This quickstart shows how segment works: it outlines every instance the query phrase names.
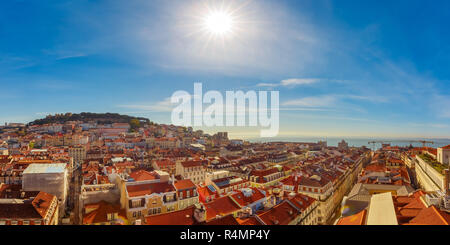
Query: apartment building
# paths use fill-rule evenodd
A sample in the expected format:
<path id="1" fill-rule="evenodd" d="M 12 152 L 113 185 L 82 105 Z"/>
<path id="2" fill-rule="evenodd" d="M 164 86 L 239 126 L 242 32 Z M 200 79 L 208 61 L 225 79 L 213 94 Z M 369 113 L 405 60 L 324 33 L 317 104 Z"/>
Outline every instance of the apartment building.
<path id="1" fill-rule="evenodd" d="M 178 210 L 178 202 L 177 191 L 173 184 L 173 179 L 170 178 L 168 173 L 160 171 L 146 172 L 148 171 L 139 171 L 135 174 L 131 173 L 129 179 L 119 179 L 120 184 L 121 196 L 120 200 L 122 209 L 123 207 L 126 211 L 126 215 L 131 224 L 141 224 L 144 218 L 144 217 L 163 213 L 172 212 Z"/>
<path id="2" fill-rule="evenodd" d="M 189 160 L 187 161 L 178 161 L 176 164 L 176 175 L 180 175 L 181 176 L 185 179 L 189 179 L 193 181 L 196 185 L 205 181 L 205 167 L 208 163 L 208 161 L 206 160 Z"/>
<path id="3" fill-rule="evenodd" d="M 0 225 L 58 225 L 59 206 L 57 197 L 51 194 L 41 191 L 35 196 L 29 192 L 21 192 L 19 196 L 7 198 L 0 198 Z"/>
<path id="4" fill-rule="evenodd" d="M 444 147 L 437 148 L 437 160 L 441 163 L 448 166 L 450 165 L 450 145 L 448 145 Z"/>
<path id="5" fill-rule="evenodd" d="M 72 157 L 74 162 L 76 166 L 78 166 L 83 163 L 86 158 L 86 149 L 84 146 L 78 145 L 80 146 L 74 146 L 69 148 L 68 151 L 70 157 Z"/>
<path id="6" fill-rule="evenodd" d="M 199 196 L 198 194 L 196 185 L 189 179 L 184 179 L 186 180 L 181 180 L 175 181 L 174 186 L 177 192 L 178 202 L 178 209 L 184 209 L 191 206 L 195 205 L 199 203 Z"/>
<path id="7" fill-rule="evenodd" d="M 64 214 L 69 188 L 68 171 L 67 164 L 63 163 L 51 163 L 49 164 L 30 164 L 23 172 L 22 187 L 24 191 L 42 191 L 48 193 L 57 197 L 60 208 L 60 215 Z"/>

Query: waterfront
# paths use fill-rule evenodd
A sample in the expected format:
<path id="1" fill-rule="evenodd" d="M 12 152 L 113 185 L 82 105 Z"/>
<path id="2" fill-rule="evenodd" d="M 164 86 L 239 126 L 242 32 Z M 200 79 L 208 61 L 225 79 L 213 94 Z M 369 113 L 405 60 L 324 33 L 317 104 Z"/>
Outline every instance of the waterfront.
<path id="1" fill-rule="evenodd" d="M 259 142 L 257 143 L 266 142 L 279 142 L 277 141 L 286 142 L 311 142 L 326 141 L 329 146 L 338 146 L 338 143 L 345 139 L 349 146 L 358 147 L 365 146 L 369 148 L 373 148 L 373 144 L 369 144 L 369 142 L 374 141 L 380 142 L 382 141 L 393 146 L 407 146 L 411 145 L 415 147 L 421 147 L 424 145 L 418 141 L 431 141 L 435 144 L 427 144 L 426 146 L 435 148 L 444 146 L 450 144 L 450 139 L 435 139 L 413 138 L 405 138 L 401 139 L 395 138 L 362 138 L 340 137 L 276 137 L 274 138 L 267 138 L 249 139 L 250 142 Z M 375 143 L 376 149 L 382 148 L 382 143 Z"/>

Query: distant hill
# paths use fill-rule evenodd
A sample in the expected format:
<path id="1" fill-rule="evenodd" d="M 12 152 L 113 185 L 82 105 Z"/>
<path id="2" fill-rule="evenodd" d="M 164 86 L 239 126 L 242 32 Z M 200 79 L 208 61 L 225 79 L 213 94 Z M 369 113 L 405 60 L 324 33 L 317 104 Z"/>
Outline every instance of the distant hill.
<path id="1" fill-rule="evenodd" d="M 97 113 L 81 112 L 83 113 L 75 114 L 69 113 L 61 114 L 49 115 L 42 119 L 38 119 L 34 121 L 29 123 L 28 125 L 40 125 L 52 123 L 59 123 L 63 124 L 68 121 L 79 121 L 88 122 L 92 121 L 103 124 L 116 123 L 130 123 L 131 120 L 136 119 L 147 124 L 153 124 L 149 119 L 141 117 L 136 117 L 125 115 L 121 115 L 117 113 Z"/>

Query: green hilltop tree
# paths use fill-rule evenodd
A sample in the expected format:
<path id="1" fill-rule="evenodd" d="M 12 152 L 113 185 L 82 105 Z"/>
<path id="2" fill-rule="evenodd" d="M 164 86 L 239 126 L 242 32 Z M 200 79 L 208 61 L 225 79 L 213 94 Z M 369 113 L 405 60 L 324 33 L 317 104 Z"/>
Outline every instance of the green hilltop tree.
<path id="1" fill-rule="evenodd" d="M 137 119 L 131 119 L 129 123 L 130 125 L 130 131 L 133 132 L 139 131 L 138 130 L 140 127 L 140 121 Z"/>

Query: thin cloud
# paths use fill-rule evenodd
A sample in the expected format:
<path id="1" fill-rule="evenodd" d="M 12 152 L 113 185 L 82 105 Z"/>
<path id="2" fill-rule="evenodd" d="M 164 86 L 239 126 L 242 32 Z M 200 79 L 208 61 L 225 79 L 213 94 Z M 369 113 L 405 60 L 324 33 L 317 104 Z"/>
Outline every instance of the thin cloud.
<path id="1" fill-rule="evenodd" d="M 81 53 L 73 53 L 75 54 L 70 54 L 61 56 L 56 58 L 56 60 L 62 60 L 75 58 L 79 58 L 88 56 L 87 54 Z"/>
<path id="2" fill-rule="evenodd" d="M 320 81 L 319 79 L 311 79 L 293 78 L 295 79 L 290 79 L 282 80 L 280 84 L 280 85 L 285 86 L 290 86 L 305 85 L 312 84 L 316 83 Z"/>
<path id="3" fill-rule="evenodd" d="M 279 84 L 271 83 L 260 83 L 255 86 L 260 87 L 275 87 L 279 86 Z"/>
<path id="4" fill-rule="evenodd" d="M 152 104 L 139 104 L 123 105 L 119 105 L 116 107 L 122 108 L 140 110 L 150 112 L 171 112 L 173 109 L 175 105 L 171 103 L 171 98 L 167 98 L 162 101 L 157 102 Z"/>
<path id="5" fill-rule="evenodd" d="M 303 85 L 308 85 L 316 83 L 320 81 L 321 81 L 321 79 L 311 78 L 292 78 L 290 79 L 285 79 L 278 83 L 260 83 L 255 86 L 260 87 L 281 87 L 279 86 L 288 87 L 293 87 Z"/>
<path id="6" fill-rule="evenodd" d="M 337 101 L 337 97 L 329 95 L 324 95 L 326 96 L 307 97 L 299 99 L 290 100 L 283 103 L 281 104 L 284 106 L 292 106 L 311 107 L 330 107 L 334 105 Z"/>

